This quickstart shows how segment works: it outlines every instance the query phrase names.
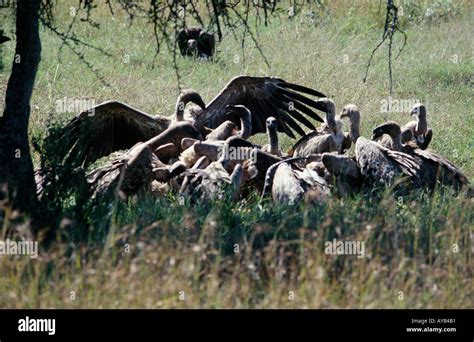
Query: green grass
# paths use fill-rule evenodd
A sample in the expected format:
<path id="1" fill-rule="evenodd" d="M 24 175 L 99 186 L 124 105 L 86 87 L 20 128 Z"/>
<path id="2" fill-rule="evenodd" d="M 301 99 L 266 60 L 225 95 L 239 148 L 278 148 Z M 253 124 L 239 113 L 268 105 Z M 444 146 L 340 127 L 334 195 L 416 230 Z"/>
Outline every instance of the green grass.
<path id="1" fill-rule="evenodd" d="M 58 223 L 57 239 L 52 243 L 42 245 L 39 259 L 0 257 L 0 307 L 15 308 L 61 307 L 234 308 L 442 308 L 473 307 L 472 267 L 473 201 L 441 190 L 432 196 L 419 192 L 400 199 L 388 193 L 375 197 L 361 195 L 332 200 L 325 206 L 309 207 L 259 206 L 256 197 L 235 203 L 225 202 L 180 206 L 174 193 L 160 199 L 149 194 L 108 205 L 92 203 L 85 205 L 79 218 L 73 201 L 63 203 L 55 218 Z M 362 135 L 369 136 L 373 127 L 389 119 L 403 123 L 410 120 L 408 113 L 382 113 L 382 101 L 389 96 L 385 46 L 376 54 L 366 83 L 362 83 L 368 58 L 380 38 L 383 20 L 376 7 L 337 1 L 329 4 L 333 17 L 322 17 L 316 24 L 284 16 L 258 28 L 259 43 L 271 66 L 267 68 L 249 38 L 243 55 L 240 45 L 229 34 L 219 46 L 216 62 L 201 62 L 178 58 L 183 87 L 198 89 L 206 101 L 210 101 L 232 77 L 240 74 L 271 75 L 318 89 L 334 99 L 339 111 L 346 103 L 355 103 L 362 109 Z M 92 50 L 85 50 L 85 57 L 110 86 L 105 86 L 65 47 L 58 61 L 60 42 L 49 32 L 41 31 L 43 50 L 32 101 L 31 136 L 41 139 L 47 132 L 48 122 L 66 120 L 76 113 L 56 113 L 55 102 L 65 97 L 72 99 L 119 100 L 150 113 L 171 114 L 178 90 L 171 57 L 166 48 L 157 58 L 154 69 L 150 69 L 155 49 L 151 28 L 140 21 L 130 26 L 121 14 L 113 20 L 100 8 L 94 16 L 102 15 L 100 31 L 81 23 L 75 31 L 93 45 L 103 47 L 112 57 L 106 57 Z M 427 105 L 429 123 L 435 133 L 431 147 L 457 164 L 471 180 L 473 175 L 474 124 L 472 86 L 474 67 L 472 60 L 472 33 L 473 7 L 469 2 L 456 4 L 457 10 L 436 9 L 440 14 L 427 19 L 419 14 L 441 1 L 418 5 L 413 1 L 405 1 L 406 12 L 414 15 L 401 23 L 408 36 L 407 48 L 394 63 L 394 100 L 420 100 Z M 366 258 L 324 255 L 324 242 L 333 239 L 365 241 Z M 27 220 L 3 206 L 3 236 L 23 236 L 28 228 Z M 6 43 L 2 49 L 4 68 L 0 76 L 0 88 L 4 93 L 14 50 L 12 43 Z M 58 22 L 67 22 L 68 12 L 66 3 L 57 9 Z M 292 139 L 280 136 L 285 149 L 291 145 Z M 10 37 L 11 22 L 6 20 L 3 27 Z M 395 48 L 401 47 L 402 38 L 398 36 Z M 186 300 L 179 300 L 180 291 L 184 291 Z M 294 300 L 289 300 L 289 291 L 294 291 Z M 263 141 L 266 137 L 259 135 L 254 140 Z M 71 291 L 75 292 L 75 300 L 70 299 Z"/>

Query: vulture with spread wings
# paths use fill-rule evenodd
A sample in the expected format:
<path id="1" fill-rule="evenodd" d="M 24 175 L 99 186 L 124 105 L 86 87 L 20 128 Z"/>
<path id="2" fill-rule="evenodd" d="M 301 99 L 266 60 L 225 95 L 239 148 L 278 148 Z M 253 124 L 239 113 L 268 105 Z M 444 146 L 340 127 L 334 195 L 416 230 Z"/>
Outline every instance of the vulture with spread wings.
<path id="1" fill-rule="evenodd" d="M 86 166 L 100 158 L 118 150 L 130 148 L 137 143 L 149 140 L 162 132 L 176 121 L 188 120 L 192 122 L 197 131 L 203 132 L 208 128 L 213 129 L 229 119 L 229 106 L 242 105 L 251 111 L 252 134 L 266 132 L 266 118 L 273 116 L 278 124 L 278 130 L 294 138 L 294 131 L 302 136 L 306 132 L 300 127 L 300 123 L 313 130 L 314 126 L 308 118 L 323 122 L 320 116 L 315 113 L 314 109 L 326 111 L 323 105 L 308 96 L 325 97 L 325 95 L 315 90 L 300 85 L 289 83 L 281 79 L 272 77 L 261 77 L 239 76 L 231 80 L 224 88 L 209 104 L 205 105 L 200 95 L 196 92 L 191 90 L 183 91 L 178 98 L 174 118 L 159 115 L 155 116 L 143 112 L 117 101 L 107 101 L 77 115 L 63 128 L 60 137 L 60 142 L 64 148 L 63 160 L 74 167 L 81 166 Z M 184 114 L 187 102 L 192 102 L 200 107 L 192 107 Z M 239 125 L 238 119 L 235 124 Z"/>

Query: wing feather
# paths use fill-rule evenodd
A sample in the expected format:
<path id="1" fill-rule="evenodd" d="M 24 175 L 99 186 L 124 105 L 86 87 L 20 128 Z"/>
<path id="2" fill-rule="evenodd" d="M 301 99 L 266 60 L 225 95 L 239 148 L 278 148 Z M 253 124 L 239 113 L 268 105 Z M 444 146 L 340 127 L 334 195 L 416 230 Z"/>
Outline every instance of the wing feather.
<path id="1" fill-rule="evenodd" d="M 377 143 L 379 149 L 389 158 L 407 175 L 414 177 L 417 176 L 419 169 L 420 171 L 420 166 L 416 160 L 410 155 L 403 152 L 396 151 L 394 150 L 388 149 Z"/>
<path id="2" fill-rule="evenodd" d="M 74 167 L 83 165 L 86 166 L 100 158 L 115 151 L 123 149 L 127 149 L 139 142 L 147 140 L 157 135 L 167 128 L 171 124 L 171 119 L 164 117 L 154 117 L 144 112 L 138 110 L 118 101 L 108 101 L 93 107 L 86 111 L 82 112 L 73 118 L 61 131 L 59 138 L 63 147 L 64 154 L 62 157 L 64 162 Z"/>
<path id="3" fill-rule="evenodd" d="M 208 105 L 205 110 L 200 113 L 200 120 L 207 127 L 214 128 L 226 120 L 226 107 L 230 105 L 242 105 L 247 107 L 252 113 L 252 134 L 261 133 L 265 132 L 266 128 L 265 121 L 269 116 L 273 116 L 277 119 L 280 131 L 294 137 L 292 129 L 302 136 L 304 132 L 299 125 L 299 122 L 307 126 L 312 126 L 311 122 L 303 116 L 303 114 L 308 116 L 313 119 L 323 122 L 322 118 L 311 109 L 322 110 L 321 106 L 315 101 L 307 96 L 315 96 L 322 97 L 325 95 L 317 91 L 300 85 L 289 83 L 281 79 L 272 77 L 262 77 L 238 76 L 230 81 L 224 88 Z M 295 113 L 288 105 L 291 101 L 299 112 Z"/>
<path id="4" fill-rule="evenodd" d="M 432 161 L 444 167 L 449 170 L 449 172 L 455 175 L 465 184 L 469 183 L 468 179 L 461 171 L 458 167 L 457 167 L 450 161 L 446 158 L 432 150 L 424 150 L 417 148 L 412 151 L 416 154 L 421 157 Z"/>
<path id="5" fill-rule="evenodd" d="M 294 108 L 292 111 L 291 108 L 288 112 L 292 117 L 299 121 L 303 124 L 308 128 L 312 130 L 316 129 L 314 125 L 303 115 L 297 110 L 301 110 L 304 113 L 313 118 L 313 115 L 317 115 L 315 113 L 306 107 L 297 102 L 293 102 Z M 280 101 L 276 102 L 278 106 L 283 106 L 282 109 L 290 108 L 290 102 L 292 101 L 286 102 L 278 102 Z"/>

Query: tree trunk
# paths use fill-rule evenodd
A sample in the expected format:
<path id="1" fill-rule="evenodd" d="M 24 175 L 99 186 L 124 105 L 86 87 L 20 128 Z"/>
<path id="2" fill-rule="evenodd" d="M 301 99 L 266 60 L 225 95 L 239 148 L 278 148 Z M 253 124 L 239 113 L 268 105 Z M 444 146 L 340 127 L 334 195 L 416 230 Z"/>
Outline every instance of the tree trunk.
<path id="1" fill-rule="evenodd" d="M 34 177 L 33 166 L 29 148 L 28 127 L 30 112 L 30 101 L 41 54 L 41 45 L 38 26 L 38 17 L 41 0 L 18 0 L 17 5 L 16 28 L 16 49 L 11 74 L 8 82 L 5 101 L 5 108 L 3 116 L 0 120 L 0 184 L 8 183 L 8 193 L 14 208 L 33 214 L 38 202 L 36 195 L 36 187 Z"/>

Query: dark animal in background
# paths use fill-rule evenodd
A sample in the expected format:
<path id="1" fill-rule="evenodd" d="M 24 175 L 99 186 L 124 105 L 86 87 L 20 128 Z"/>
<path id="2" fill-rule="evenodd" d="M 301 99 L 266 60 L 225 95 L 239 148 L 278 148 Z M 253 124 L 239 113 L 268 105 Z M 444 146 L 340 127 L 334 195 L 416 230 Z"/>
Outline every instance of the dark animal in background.
<path id="1" fill-rule="evenodd" d="M 192 56 L 204 58 L 208 58 L 213 56 L 215 49 L 215 40 L 214 35 L 202 29 L 198 28 L 187 28 L 183 29 L 178 33 L 177 40 L 180 51 L 183 56 Z"/>

